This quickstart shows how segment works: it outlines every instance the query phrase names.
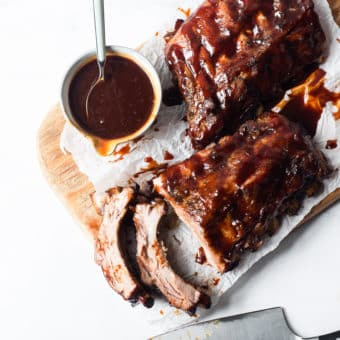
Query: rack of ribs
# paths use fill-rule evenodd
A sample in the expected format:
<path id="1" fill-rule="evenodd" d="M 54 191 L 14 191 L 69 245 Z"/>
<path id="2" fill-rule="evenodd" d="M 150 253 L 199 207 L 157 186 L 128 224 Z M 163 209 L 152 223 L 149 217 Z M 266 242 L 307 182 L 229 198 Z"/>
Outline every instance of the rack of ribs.
<path id="1" fill-rule="evenodd" d="M 95 256 L 97 264 L 101 266 L 103 272 L 108 282 L 113 289 L 125 299 L 134 303 L 139 301 L 147 307 L 152 307 L 153 303 L 153 299 L 146 292 L 133 273 L 129 265 L 125 259 L 126 253 L 124 250 L 125 246 L 121 243 L 122 237 L 122 230 L 126 224 L 133 221 L 126 221 L 128 207 L 135 195 L 133 188 L 113 188 L 107 194 L 105 200 L 103 220 L 98 232 L 96 243 Z"/>
<path id="2" fill-rule="evenodd" d="M 166 35 L 165 55 L 170 69 L 177 80 L 179 88 L 187 104 L 187 118 L 189 125 L 189 134 L 196 148 L 202 148 L 227 133 L 232 133 L 245 121 L 252 118 L 262 105 L 267 110 L 281 98 L 286 90 L 304 79 L 321 60 L 325 38 L 312 0 L 207 0 L 181 25 L 177 25 L 174 33 Z"/>
<path id="3" fill-rule="evenodd" d="M 280 225 L 280 217 L 284 214 L 296 214 L 305 196 L 313 196 L 322 186 L 322 179 L 331 173 L 324 155 L 313 146 L 310 136 L 296 124 L 276 113 L 265 113 L 256 120 L 244 123 L 232 136 L 228 136 L 200 151 L 184 162 L 171 166 L 154 180 L 155 190 L 169 202 L 177 214 L 192 230 L 202 245 L 208 262 L 222 272 L 230 271 L 239 261 L 242 254 L 247 250 L 255 251 L 261 246 L 266 236 L 274 233 Z"/>
<path id="4" fill-rule="evenodd" d="M 195 313 L 197 306 L 201 305 L 207 308 L 210 307 L 210 299 L 207 295 L 200 291 L 177 275 L 171 267 L 166 257 L 166 253 L 163 245 L 158 238 L 158 234 L 161 221 L 166 212 L 164 202 L 158 201 L 156 202 L 137 204 L 135 213 L 133 218 L 136 226 L 137 244 L 137 260 L 141 274 L 141 278 L 144 284 L 150 286 L 156 286 L 168 300 L 170 304 L 177 308 L 184 310 L 191 314 Z"/>

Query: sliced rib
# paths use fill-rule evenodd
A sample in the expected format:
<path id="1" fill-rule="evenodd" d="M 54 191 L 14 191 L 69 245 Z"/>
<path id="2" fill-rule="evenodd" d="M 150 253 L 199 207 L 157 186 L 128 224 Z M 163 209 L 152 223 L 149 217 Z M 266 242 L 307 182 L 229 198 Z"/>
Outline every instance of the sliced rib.
<path id="1" fill-rule="evenodd" d="M 209 263 L 213 265 L 221 272 L 232 269 L 239 261 L 245 249 L 256 250 L 262 245 L 266 234 L 272 234 L 279 225 L 278 217 L 285 213 L 292 214 L 296 213 L 306 195 L 311 196 L 321 187 L 322 179 L 331 172 L 322 153 L 315 148 L 305 131 L 279 114 L 266 113 L 255 121 L 247 121 L 234 135 L 222 138 L 218 143 L 196 153 L 189 159 L 168 169 L 154 180 L 155 189 L 171 204 L 177 214 L 193 231 L 201 243 Z"/>
<path id="2" fill-rule="evenodd" d="M 147 307 L 153 306 L 153 299 L 147 294 L 130 269 L 125 259 L 126 252 L 121 241 L 121 229 L 127 221 L 124 221 L 129 204 L 134 197 L 134 190 L 131 188 L 114 188 L 108 192 L 103 210 L 104 214 L 102 223 L 99 230 L 96 242 L 95 257 L 97 264 L 101 266 L 103 272 L 108 282 L 112 288 L 126 300 L 133 302 L 140 301 Z"/>
<path id="3" fill-rule="evenodd" d="M 174 272 L 167 260 L 165 252 L 161 243 L 158 239 L 158 230 L 161 220 L 165 213 L 165 206 L 164 202 L 154 202 L 151 204 L 137 204 L 134 216 L 134 220 L 137 232 L 137 259 L 140 269 L 142 278 L 147 285 L 156 285 L 172 306 L 186 311 L 191 314 L 194 313 L 198 305 L 201 304 L 205 307 L 210 307 L 210 298 L 190 284 L 186 282 Z"/>

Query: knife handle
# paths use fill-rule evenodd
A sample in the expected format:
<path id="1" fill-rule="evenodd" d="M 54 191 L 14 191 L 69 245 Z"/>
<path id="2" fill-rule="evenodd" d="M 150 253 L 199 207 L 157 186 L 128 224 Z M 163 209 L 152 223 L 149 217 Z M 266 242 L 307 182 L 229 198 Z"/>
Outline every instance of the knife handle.
<path id="1" fill-rule="evenodd" d="M 319 340 L 340 340 L 340 331 L 337 332 L 329 334 L 319 337 Z"/>

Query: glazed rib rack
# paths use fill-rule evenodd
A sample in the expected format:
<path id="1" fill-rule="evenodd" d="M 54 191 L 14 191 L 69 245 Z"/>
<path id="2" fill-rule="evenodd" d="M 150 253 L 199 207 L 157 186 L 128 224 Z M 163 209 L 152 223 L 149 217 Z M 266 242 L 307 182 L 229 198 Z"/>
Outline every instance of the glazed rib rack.
<path id="1" fill-rule="evenodd" d="M 256 250 L 262 245 L 266 235 L 274 233 L 279 226 L 281 216 L 285 214 L 296 214 L 305 196 L 312 196 L 320 189 L 322 180 L 330 172 L 323 154 L 314 147 L 310 138 L 302 128 L 276 113 L 265 113 L 255 121 L 249 121 L 240 127 L 234 135 L 222 138 L 218 143 L 200 151 L 184 162 L 172 166 L 154 180 L 155 189 L 171 204 L 177 214 L 191 229 L 197 237 L 204 249 L 207 260 L 221 272 L 231 270 L 239 261 L 245 250 Z"/>
<path id="2" fill-rule="evenodd" d="M 166 59 L 187 105 L 187 118 L 189 125 L 189 133 L 195 146 L 200 149 L 227 133 L 232 133 L 246 120 L 253 118 L 261 104 L 268 109 L 279 100 L 287 89 L 299 83 L 321 59 L 325 37 L 314 9 L 313 0 L 207 0 L 181 25 L 177 25 L 175 32 L 166 36 L 167 43 L 165 50 Z"/>

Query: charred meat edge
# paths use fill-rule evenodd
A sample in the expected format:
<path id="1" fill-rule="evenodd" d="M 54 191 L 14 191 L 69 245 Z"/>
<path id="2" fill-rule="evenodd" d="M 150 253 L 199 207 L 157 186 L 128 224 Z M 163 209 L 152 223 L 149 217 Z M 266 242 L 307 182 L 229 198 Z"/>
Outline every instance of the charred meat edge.
<path id="1" fill-rule="evenodd" d="M 210 308 L 210 299 L 207 295 L 200 291 L 190 284 L 186 282 L 174 272 L 167 260 L 164 248 L 158 238 L 158 229 L 162 218 L 165 214 L 165 203 L 160 201 L 149 204 L 144 203 L 137 205 L 134 217 L 137 233 L 137 260 L 141 273 L 141 277 L 144 283 L 150 285 L 156 285 L 165 297 L 166 297 L 170 304 L 191 314 L 195 313 L 197 306 L 201 305 L 207 308 Z"/>
<path id="2" fill-rule="evenodd" d="M 97 264 L 101 266 L 103 272 L 110 286 L 125 299 L 134 303 L 139 301 L 147 307 L 153 306 L 153 299 L 147 294 L 130 269 L 125 259 L 125 254 L 120 238 L 120 230 L 123 224 L 123 220 L 127 212 L 129 204 L 134 197 L 134 190 L 131 188 L 115 188 L 110 190 L 107 194 L 106 200 L 103 211 L 103 220 L 98 233 L 97 239 L 95 243 L 95 259 Z"/>

